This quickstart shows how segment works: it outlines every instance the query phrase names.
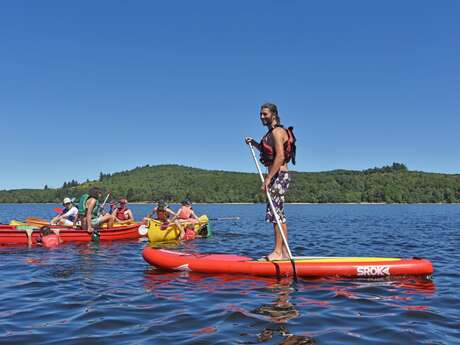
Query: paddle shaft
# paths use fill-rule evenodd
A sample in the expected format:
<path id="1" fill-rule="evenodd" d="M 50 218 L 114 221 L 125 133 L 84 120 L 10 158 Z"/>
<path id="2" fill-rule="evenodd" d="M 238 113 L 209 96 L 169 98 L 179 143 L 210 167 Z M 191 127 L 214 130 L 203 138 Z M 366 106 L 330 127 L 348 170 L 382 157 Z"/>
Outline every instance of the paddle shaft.
<path id="1" fill-rule="evenodd" d="M 282 240 L 287 250 L 289 259 L 292 262 L 294 278 L 297 279 L 296 269 L 295 265 L 290 248 L 287 241 L 283 231 L 281 221 L 277 212 L 275 208 L 268 188 L 266 190 L 266 195 L 269 202 L 270 207 L 274 215 L 279 233 L 280 233 Z M 264 177 L 255 154 L 254 148 L 251 143 L 248 143 L 257 169 L 262 182 L 264 184 Z"/>
<path id="2" fill-rule="evenodd" d="M 217 221 L 222 220 L 238 220 L 241 218 L 239 217 L 223 217 L 219 218 L 210 218 L 209 220 Z"/>
<path id="3" fill-rule="evenodd" d="M 108 199 L 111 194 L 110 192 L 109 192 L 106 197 L 104 201 L 100 207 L 99 208 L 98 213 L 102 212 L 104 208 L 105 204 L 106 204 Z"/>

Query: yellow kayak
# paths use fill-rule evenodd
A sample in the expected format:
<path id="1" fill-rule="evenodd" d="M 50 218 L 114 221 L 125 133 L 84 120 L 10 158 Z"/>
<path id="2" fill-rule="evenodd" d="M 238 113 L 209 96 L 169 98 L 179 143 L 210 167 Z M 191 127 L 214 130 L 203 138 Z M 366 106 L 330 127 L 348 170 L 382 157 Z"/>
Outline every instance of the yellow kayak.
<path id="1" fill-rule="evenodd" d="M 163 231 L 161 227 L 165 224 L 158 220 L 152 219 L 150 218 L 146 220 L 146 227 L 148 230 L 147 235 L 150 242 L 158 242 L 175 240 L 179 238 L 180 231 L 175 224 L 169 224 Z M 211 229 L 207 215 L 202 215 L 194 225 L 194 229 L 197 234 L 202 237 L 211 237 Z M 183 224 L 184 226 L 194 222 L 184 222 Z"/>

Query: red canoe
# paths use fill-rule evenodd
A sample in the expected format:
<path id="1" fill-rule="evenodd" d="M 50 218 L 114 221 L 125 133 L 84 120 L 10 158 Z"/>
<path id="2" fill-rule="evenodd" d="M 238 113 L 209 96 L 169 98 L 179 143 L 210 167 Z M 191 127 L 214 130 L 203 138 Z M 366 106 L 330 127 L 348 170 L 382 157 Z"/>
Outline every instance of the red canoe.
<path id="1" fill-rule="evenodd" d="M 100 229 L 100 241 L 112 241 L 130 239 L 137 239 L 141 237 L 138 232 L 139 224 L 131 224 L 133 225 L 122 226 L 109 229 Z M 0 244 L 27 244 L 28 242 L 27 234 L 26 230 L 22 230 L 20 226 L 4 225 L 0 225 Z M 68 227 L 53 226 L 52 229 L 59 229 L 59 234 L 64 242 L 91 242 L 91 236 L 84 230 L 69 229 Z M 39 235 L 39 231 L 35 229 L 32 235 L 32 244 L 36 244 L 36 240 Z"/>
<path id="2" fill-rule="evenodd" d="M 173 271 L 188 271 L 215 274 L 223 273 L 230 274 L 242 274 L 264 276 L 292 276 L 292 266 L 289 260 L 276 261 L 272 262 L 264 261 L 257 261 L 249 257 L 223 254 L 190 254 L 147 247 L 143 251 L 143 257 L 151 265 L 159 269 Z M 376 277 L 399 276 L 430 276 L 433 272 L 433 266 L 429 260 L 415 258 L 411 259 L 364 257 L 295 257 L 297 276 L 302 277 L 323 277 L 328 276 L 351 277 Z"/>

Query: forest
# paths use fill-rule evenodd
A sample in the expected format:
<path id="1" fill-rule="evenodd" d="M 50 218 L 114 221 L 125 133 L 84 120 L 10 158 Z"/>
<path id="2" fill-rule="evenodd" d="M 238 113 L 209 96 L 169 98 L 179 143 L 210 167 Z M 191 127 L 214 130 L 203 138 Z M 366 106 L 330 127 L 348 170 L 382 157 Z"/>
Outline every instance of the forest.
<path id="1" fill-rule="evenodd" d="M 226 203 L 239 202 L 256 203 L 265 201 L 265 196 L 260 190 L 259 176 L 254 173 L 249 173 L 207 170 L 176 165 L 161 165 L 151 166 L 147 165 L 130 170 L 110 174 L 101 172 L 98 180 L 81 182 L 73 180 L 64 183 L 61 188 L 26 189 L 6 190 L 0 191 L 0 203 L 28 203 L 61 202 L 64 197 L 78 197 L 93 186 L 99 186 L 105 192 L 111 192 L 114 198 L 125 197 L 131 202 L 149 202 L 161 199 L 171 202 L 178 202 L 185 198 L 201 203 Z M 359 171 L 347 170 L 338 170 L 323 172 L 301 172 L 291 171 L 291 182 L 286 202 L 298 203 L 460 203 L 460 174 L 446 174 L 411 171 L 402 163 L 393 163 L 393 165 Z"/>

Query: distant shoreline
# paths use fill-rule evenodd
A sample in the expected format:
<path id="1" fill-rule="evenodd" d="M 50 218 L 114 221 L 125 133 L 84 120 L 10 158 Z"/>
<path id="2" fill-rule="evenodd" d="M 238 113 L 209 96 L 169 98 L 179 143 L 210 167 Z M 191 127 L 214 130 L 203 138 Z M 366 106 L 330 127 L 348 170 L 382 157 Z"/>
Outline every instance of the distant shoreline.
<path id="1" fill-rule="evenodd" d="M 320 203 L 298 202 L 286 202 L 285 205 L 460 205 L 460 203 L 393 203 L 377 202 L 379 203 L 364 202 L 356 203 L 358 202 L 344 203 Z M 228 202 L 224 203 L 205 203 L 197 202 L 193 205 L 252 205 L 265 204 L 265 202 L 258 203 L 242 202 L 238 202 L 232 203 Z M 37 202 L 35 203 L 0 203 L 0 205 L 35 205 L 39 204 L 48 205 L 58 205 L 61 203 L 41 203 Z M 130 205 L 144 205 L 155 204 L 154 202 L 129 202 Z M 180 202 L 172 202 L 168 204 L 180 204 Z"/>

